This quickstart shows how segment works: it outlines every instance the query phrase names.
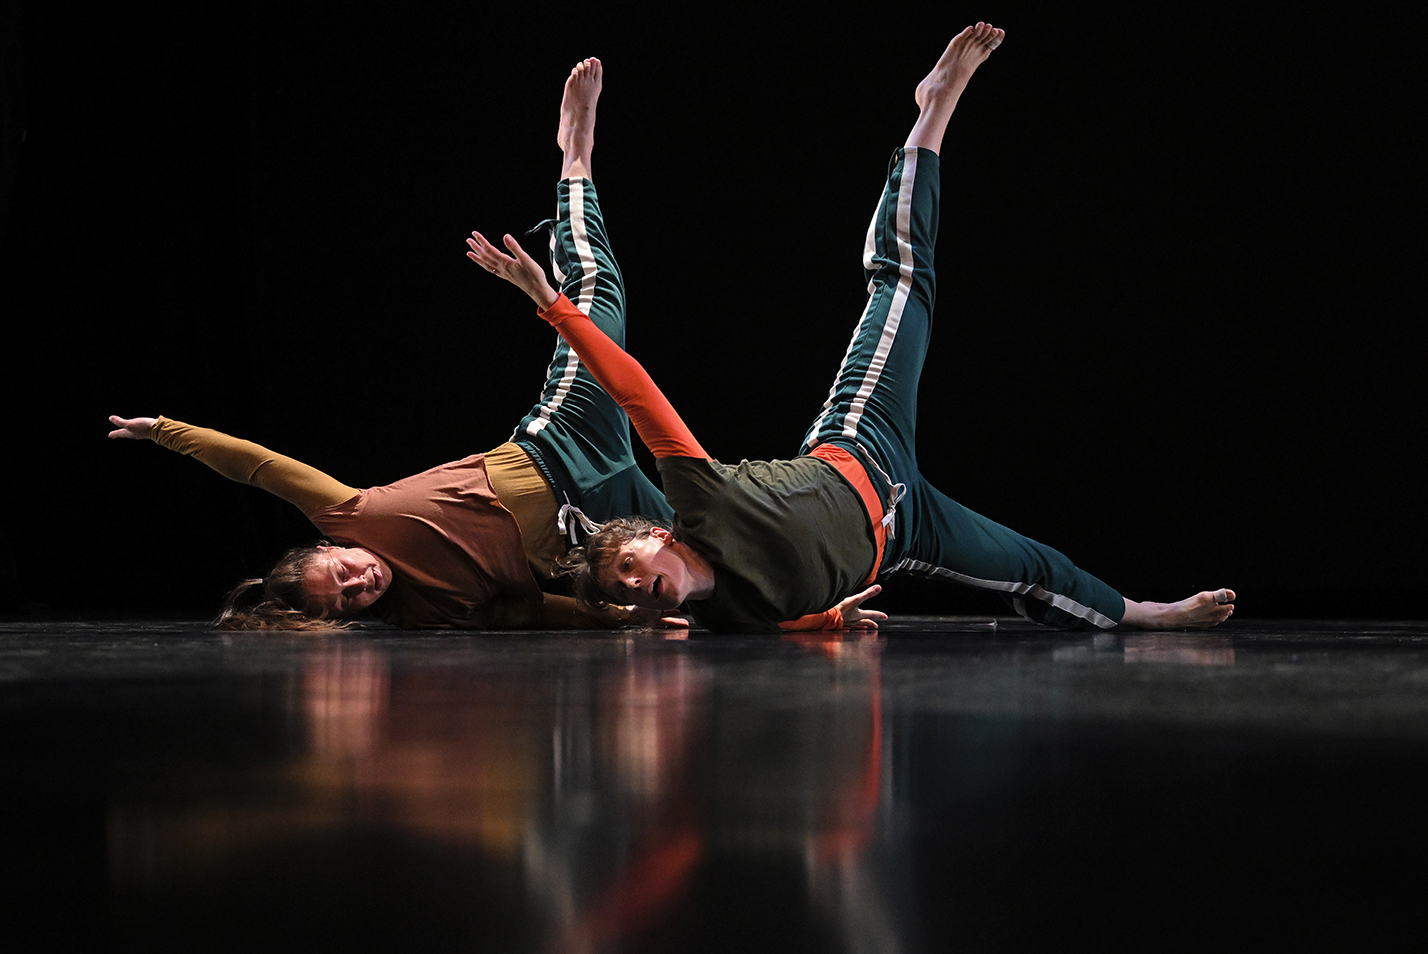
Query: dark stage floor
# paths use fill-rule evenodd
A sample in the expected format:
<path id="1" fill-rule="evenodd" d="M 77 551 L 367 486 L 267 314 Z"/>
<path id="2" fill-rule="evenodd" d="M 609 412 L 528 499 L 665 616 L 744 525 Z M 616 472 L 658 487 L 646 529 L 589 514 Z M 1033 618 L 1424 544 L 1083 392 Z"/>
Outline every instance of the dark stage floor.
<path id="1" fill-rule="evenodd" d="M 5 800 L 0 943 L 7 950 L 147 950 L 658 951 L 926 951 L 1395 949 L 1424 928 L 1422 868 L 1428 841 L 1420 799 L 1428 778 L 1428 623 L 1233 622 L 1214 634 L 1057 634 L 1011 621 L 902 618 L 871 639 L 667 638 L 649 634 L 430 635 L 378 630 L 315 639 L 216 634 L 197 622 L 0 622 L 0 760 Z"/>

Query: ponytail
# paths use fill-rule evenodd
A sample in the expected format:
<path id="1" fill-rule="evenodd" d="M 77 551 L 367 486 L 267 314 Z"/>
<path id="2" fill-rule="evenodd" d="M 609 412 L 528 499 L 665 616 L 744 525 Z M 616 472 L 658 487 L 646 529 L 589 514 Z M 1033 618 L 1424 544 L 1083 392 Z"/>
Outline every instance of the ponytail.
<path id="1" fill-rule="evenodd" d="M 266 577 L 248 579 L 241 582 L 228 594 L 213 625 L 217 629 L 309 631 L 346 629 L 346 623 L 326 619 L 306 611 L 302 586 L 308 563 L 319 551 L 316 545 L 291 549 L 284 554 Z"/>

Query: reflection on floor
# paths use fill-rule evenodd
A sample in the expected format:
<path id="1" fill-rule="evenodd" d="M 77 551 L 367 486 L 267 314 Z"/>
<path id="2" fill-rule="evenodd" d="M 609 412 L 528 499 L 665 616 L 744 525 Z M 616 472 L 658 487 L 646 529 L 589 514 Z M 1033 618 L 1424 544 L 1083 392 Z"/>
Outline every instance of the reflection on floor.
<path id="1" fill-rule="evenodd" d="M 1242 622 L 1208 634 L 1057 634 L 1010 620 L 900 619 L 877 635 L 672 639 L 650 633 L 449 636 L 374 630 L 321 638 L 215 634 L 196 622 L 0 622 L 0 761 L 4 782 L 0 944 L 7 950 L 147 950 L 818 951 L 1045 950 L 1075 944 L 1105 950 L 1364 948 L 1387 946 L 1422 920 L 1421 862 L 1428 844 L 1419 801 L 1428 777 L 1428 624 Z"/>

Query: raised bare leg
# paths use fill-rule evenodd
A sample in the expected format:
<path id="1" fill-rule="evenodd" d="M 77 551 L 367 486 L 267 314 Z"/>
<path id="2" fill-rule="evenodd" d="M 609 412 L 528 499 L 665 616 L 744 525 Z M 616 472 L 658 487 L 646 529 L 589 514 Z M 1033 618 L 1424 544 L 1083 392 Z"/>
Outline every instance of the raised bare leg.
<path id="1" fill-rule="evenodd" d="M 1204 591 L 1177 603 L 1137 602 L 1125 599 L 1126 610 L 1120 625 L 1149 629 L 1180 629 L 1213 627 L 1233 615 L 1235 594 L 1233 590 L 1220 589 L 1215 591 Z"/>
<path id="2" fill-rule="evenodd" d="M 576 177 L 591 178 L 591 160 L 597 101 L 602 88 L 603 66 L 597 58 L 589 58 L 577 64 L 566 81 L 560 112 L 557 141 L 564 154 L 562 177 Z"/>
<path id="3" fill-rule="evenodd" d="M 905 144 L 906 148 L 928 148 L 935 152 L 940 151 L 946 128 L 960 96 L 974 71 L 1004 39 L 1005 30 L 981 22 L 966 28 L 952 40 L 932 70 L 916 87 L 915 98 L 921 112 Z"/>

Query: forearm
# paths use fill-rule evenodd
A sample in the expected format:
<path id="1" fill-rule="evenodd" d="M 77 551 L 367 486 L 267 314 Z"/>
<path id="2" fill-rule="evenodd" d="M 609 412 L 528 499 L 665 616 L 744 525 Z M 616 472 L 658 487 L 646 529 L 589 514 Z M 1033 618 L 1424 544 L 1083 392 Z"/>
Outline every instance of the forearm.
<path id="1" fill-rule="evenodd" d="M 212 429 L 199 427 L 161 417 L 153 425 L 150 435 L 155 442 L 168 449 L 195 458 L 229 479 L 257 487 L 273 494 L 296 506 L 305 514 L 353 498 L 359 491 L 314 468 L 249 441 L 239 439 Z"/>
<path id="2" fill-rule="evenodd" d="M 583 607 L 572 597 L 543 593 L 540 601 L 526 600 L 504 600 L 496 608 L 492 624 L 498 629 L 544 629 L 567 630 L 615 629 L 639 623 L 630 611 L 620 607 L 610 607 L 602 611 Z"/>
<path id="3" fill-rule="evenodd" d="M 609 606 L 602 610 L 584 607 L 571 597 L 545 593 L 541 609 L 542 626 L 553 629 L 615 629 L 638 624 L 637 620 L 631 612 L 623 607 Z"/>
<path id="4" fill-rule="evenodd" d="M 656 457 L 693 457 L 705 459 L 709 457 L 682 419 L 639 362 L 623 350 L 562 294 L 552 305 L 539 312 L 541 317 L 554 326 L 576 352 L 606 392 L 625 410 L 641 439 Z"/>

